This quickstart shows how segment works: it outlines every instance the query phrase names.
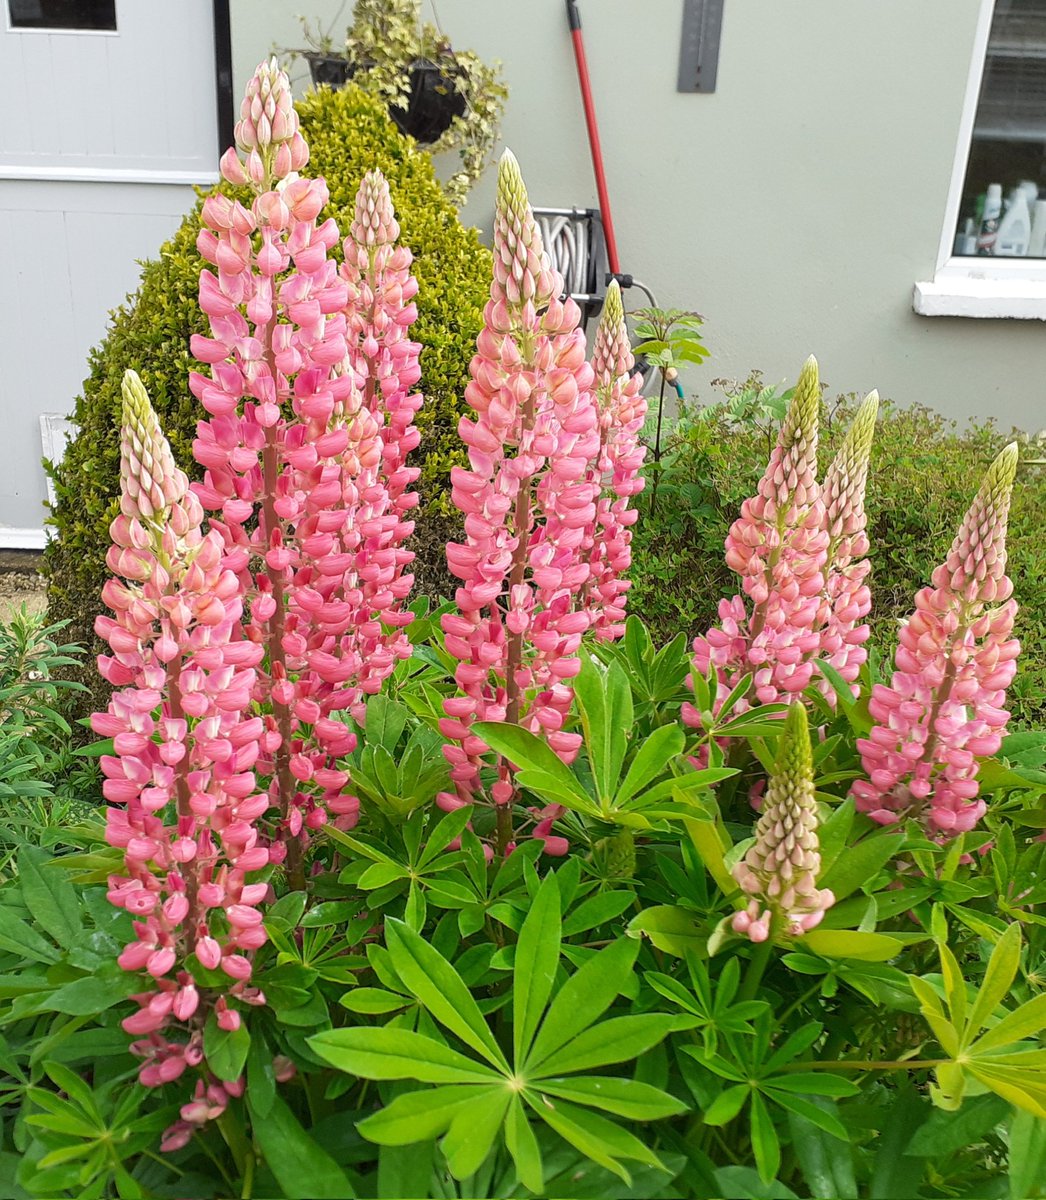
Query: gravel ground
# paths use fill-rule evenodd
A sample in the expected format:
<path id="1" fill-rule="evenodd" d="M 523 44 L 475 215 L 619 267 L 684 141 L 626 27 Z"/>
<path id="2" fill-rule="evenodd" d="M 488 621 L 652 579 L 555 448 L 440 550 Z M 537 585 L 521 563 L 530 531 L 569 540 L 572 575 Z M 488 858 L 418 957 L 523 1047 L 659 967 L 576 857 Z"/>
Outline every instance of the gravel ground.
<path id="1" fill-rule="evenodd" d="M 43 612 L 46 607 L 45 582 L 38 572 L 41 556 L 35 552 L 19 551 L 0 551 L 0 621 L 5 621 L 24 604 L 33 613 Z"/>

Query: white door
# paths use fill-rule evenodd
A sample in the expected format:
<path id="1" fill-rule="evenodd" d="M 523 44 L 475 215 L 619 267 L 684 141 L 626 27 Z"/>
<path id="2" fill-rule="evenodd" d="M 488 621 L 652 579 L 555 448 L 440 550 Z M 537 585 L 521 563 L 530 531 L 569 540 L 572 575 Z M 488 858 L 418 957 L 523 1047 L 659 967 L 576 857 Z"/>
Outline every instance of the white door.
<path id="1" fill-rule="evenodd" d="M 5 286 L 0 289 L 0 321 L 5 347 L 0 379 L 0 547 L 42 547 L 46 489 L 41 457 L 51 457 L 87 372 L 88 352 L 105 334 L 109 311 L 136 289 L 140 259 L 153 257 L 194 201 L 191 184 L 214 182 L 218 155 L 214 19 L 210 0 L 0 0 L 0 77 L 5 85 L 0 103 L 0 247 Z"/>

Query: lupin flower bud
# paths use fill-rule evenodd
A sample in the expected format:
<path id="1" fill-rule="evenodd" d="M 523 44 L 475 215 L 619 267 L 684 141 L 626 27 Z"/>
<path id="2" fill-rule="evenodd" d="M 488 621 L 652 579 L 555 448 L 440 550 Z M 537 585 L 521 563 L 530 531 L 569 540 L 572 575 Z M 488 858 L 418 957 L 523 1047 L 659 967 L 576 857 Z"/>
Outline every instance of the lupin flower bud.
<path id="1" fill-rule="evenodd" d="M 857 695 L 856 678 L 868 655 L 865 647 L 870 631 L 864 620 L 871 608 L 871 594 L 866 582 L 870 567 L 864 498 L 879 401 L 878 392 L 872 391 L 862 403 L 837 455 L 826 474 L 822 489 L 828 538 L 827 567 L 824 596 L 825 606 L 819 656 L 836 669 Z M 827 698 L 834 702 L 835 692 L 823 678 L 819 685 Z"/>
<path id="2" fill-rule="evenodd" d="M 247 86 L 234 132 L 237 147 L 247 156 L 244 164 L 228 153 L 222 158 L 222 174 L 232 183 L 243 184 L 249 180 L 260 191 L 267 190 L 271 179 L 279 180 L 302 168 L 308 162 L 308 148 L 299 131 L 299 119 L 294 109 L 289 78 L 273 57 L 258 66 Z"/>
<path id="3" fill-rule="evenodd" d="M 990 467 L 943 564 L 934 569 L 931 586 L 920 589 L 915 598 L 915 611 L 901 629 L 891 684 L 875 686 L 869 707 L 876 724 L 858 744 L 867 778 L 852 784 L 858 807 L 883 824 L 894 822 L 904 815 L 922 816 L 933 833 L 948 836 L 972 829 L 986 809 L 978 794 L 978 759 L 998 752 L 1009 715 L 1005 707 L 1005 692 L 1014 677 L 1020 644 L 1011 635 L 1017 608 L 1005 569 L 1008 510 L 1018 461 L 1017 444 L 1006 446 Z"/>
<path id="4" fill-rule="evenodd" d="M 183 499 L 188 489 L 188 477 L 176 467 L 170 448 L 139 376 L 132 370 L 126 370 L 122 382 L 121 472 L 121 511 L 129 518 L 155 523 L 162 526 L 172 506 Z"/>
<path id="5" fill-rule="evenodd" d="M 819 648 L 828 535 L 824 527 L 824 506 L 817 481 L 817 447 L 820 389 L 816 359 L 811 356 L 804 366 L 772 456 L 754 497 L 747 499 L 726 540 L 727 564 L 742 577 L 743 589 L 752 606 L 750 615 L 741 595 L 720 602 L 721 623 L 694 641 L 694 666 L 703 675 L 713 663 L 719 680 L 719 702 L 745 675 L 752 674 L 756 700 L 766 705 L 803 692 L 813 675 L 812 660 Z M 682 712 L 687 723 L 700 727 L 700 715 L 688 704 Z"/>
<path id="6" fill-rule="evenodd" d="M 548 263 L 515 158 L 506 151 L 499 165 L 494 235 L 494 277 L 465 396 L 475 416 L 462 418 L 458 431 L 468 447 L 469 469 L 453 469 L 453 500 L 465 517 L 465 542 L 447 545 L 449 570 L 462 582 L 456 594 L 458 612 L 442 617 L 447 650 L 460 661 L 455 673 L 460 694 L 447 698 L 441 730 L 452 744 L 445 747 L 456 791 L 440 795 L 439 803 L 448 809 L 473 801 L 480 792 L 480 766 L 487 747 L 470 729 L 475 720 L 507 720 L 546 737 L 551 747 L 569 762 L 577 752 L 580 739 L 562 728 L 574 696 L 568 682 L 579 670 L 578 650 L 591 618 L 576 602 L 592 572 L 583 552 L 585 535 L 595 520 L 598 485 L 591 468 L 601 443 L 578 306 L 570 299 L 561 300 L 562 280 Z M 512 842 L 511 807 L 516 796 L 510 763 L 502 761 L 489 797 L 498 809 L 498 848 L 503 853 Z"/>
<path id="7" fill-rule="evenodd" d="M 544 250 L 539 230 L 532 214 L 526 189 L 517 161 L 511 151 L 505 150 L 499 162 L 494 227 L 494 281 L 491 294 L 494 299 L 496 291 L 508 307 L 518 309 L 528 304 L 538 310 L 560 294 L 562 281 L 553 270 Z"/>
<path id="8" fill-rule="evenodd" d="M 400 229 L 394 213 L 387 182 L 380 170 L 367 171 L 360 184 L 355 201 L 354 217 L 350 230 L 350 237 L 359 247 L 367 247 L 391 245 L 399 239 Z"/>
<path id="9" fill-rule="evenodd" d="M 592 470 L 600 490 L 596 503 L 596 517 L 586 536 L 585 550 L 592 571 L 583 593 L 597 640 L 610 640 L 623 635 L 626 594 L 631 582 L 624 577 L 631 564 L 631 528 L 639 514 L 629 500 L 644 487 L 640 469 L 646 451 L 639 438 L 648 405 L 641 393 L 641 378 L 633 373 L 634 361 L 627 330 L 619 285 L 616 280 L 609 285 L 595 339 L 592 363 L 595 379 L 594 391 L 599 422 L 600 448 Z"/>
<path id="10" fill-rule="evenodd" d="M 781 935 L 798 936 L 814 928 L 834 902 L 832 891 L 815 886 L 820 870 L 817 809 L 814 793 L 812 758 L 806 712 L 803 703 L 794 700 L 789 707 L 780 741 L 774 769 L 771 773 L 755 835 L 755 841 L 733 871 L 734 878 L 751 899 L 746 909 L 733 916 L 732 928 L 757 943 Z"/>

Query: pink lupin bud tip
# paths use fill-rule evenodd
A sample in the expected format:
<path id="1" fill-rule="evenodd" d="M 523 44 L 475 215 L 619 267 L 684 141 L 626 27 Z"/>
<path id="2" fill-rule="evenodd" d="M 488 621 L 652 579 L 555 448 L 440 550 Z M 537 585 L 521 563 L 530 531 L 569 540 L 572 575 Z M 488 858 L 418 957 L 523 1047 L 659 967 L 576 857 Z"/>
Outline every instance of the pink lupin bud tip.
<path id="1" fill-rule="evenodd" d="M 794 465 L 801 474 L 805 468 L 816 472 L 816 459 L 821 391 L 817 359 L 811 354 L 802 368 L 789 409 L 781 429 L 778 444 L 782 464 Z M 783 502 L 791 498 L 794 490 L 787 470 L 783 470 L 781 480 L 776 479 L 778 499 Z"/>
<path id="2" fill-rule="evenodd" d="M 240 112 L 240 120 L 235 127 L 235 138 L 240 149 L 246 153 L 252 150 L 266 151 L 292 139 L 298 128 L 298 119 L 293 107 L 289 78 L 274 56 L 259 64 L 246 89 Z"/>
<path id="3" fill-rule="evenodd" d="M 188 489 L 188 478 L 176 466 L 171 450 L 141 379 L 134 370 L 126 370 L 122 383 L 121 470 L 121 511 L 129 518 L 161 524 L 169 517 L 171 507 L 183 499 Z"/>
<path id="4" fill-rule="evenodd" d="M 750 897 L 749 914 L 769 910 L 771 931 L 796 937 L 816 926 L 835 899 L 830 891 L 816 888 L 820 865 L 817 810 L 814 792 L 812 757 L 805 706 L 797 701 L 789 706 L 773 771 L 770 775 L 762 813 L 756 828 L 755 842 L 732 873 L 743 891 Z M 762 922 L 757 920 L 750 929 L 746 920 L 735 918 L 734 928 L 763 941 Z"/>
<path id="5" fill-rule="evenodd" d="M 494 260 L 494 282 L 491 294 L 495 300 L 503 300 L 510 309 L 519 309 L 529 302 L 540 308 L 561 291 L 561 281 L 550 266 L 529 202 L 527 192 L 518 163 L 511 151 L 506 149 L 499 160 L 493 238 Z"/>
<path id="6" fill-rule="evenodd" d="M 842 560 L 854 552 L 843 544 L 863 530 L 865 525 L 864 496 L 879 404 L 878 392 L 872 390 L 861 404 L 841 447 L 826 474 L 822 490 L 829 538 L 829 567 L 848 565 Z"/>
<path id="7" fill-rule="evenodd" d="M 827 563 L 824 591 L 825 610 L 819 654 L 849 683 L 856 696 L 858 672 L 867 658 L 866 643 L 871 633 L 865 620 L 871 608 L 871 593 L 866 581 L 871 565 L 867 557 L 869 549 L 864 502 L 870 456 L 879 404 L 878 394 L 874 390 L 863 401 L 837 455 L 828 470 L 821 490 L 825 509 L 824 525 L 828 536 Z M 836 693 L 827 679 L 822 677 L 818 685 L 831 704 L 836 703 Z"/>
<path id="8" fill-rule="evenodd" d="M 354 217 L 351 227 L 351 236 L 360 246 L 384 245 L 396 242 L 401 231 L 395 217 L 388 184 L 381 170 L 371 170 L 365 175 L 357 192 Z"/>
<path id="9" fill-rule="evenodd" d="M 221 171 L 224 178 L 235 184 L 251 183 L 257 192 L 266 192 L 276 180 L 285 180 L 308 162 L 308 148 L 299 130 L 299 119 L 294 108 L 288 76 L 275 57 L 259 64 L 247 86 L 234 132 L 236 146 L 246 159 L 242 164 L 231 147 L 221 159 Z"/>
<path id="10" fill-rule="evenodd" d="M 1014 442 L 1004 448 L 991 465 L 950 549 L 944 568 L 952 577 L 952 587 L 957 591 L 973 587 L 979 600 L 988 601 L 999 598 L 996 589 L 989 584 L 985 595 L 985 580 L 997 581 L 1005 577 L 1006 551 L 1005 544 L 1011 495 L 1019 459 L 1018 443 Z M 943 579 L 944 571 L 940 567 L 934 575 L 934 586 L 941 586 L 938 576 Z"/>
<path id="11" fill-rule="evenodd" d="M 625 321 L 620 285 L 613 279 L 607 289 L 594 343 L 592 363 L 598 390 L 607 387 L 619 376 L 628 372 L 632 365 L 633 359 Z"/>

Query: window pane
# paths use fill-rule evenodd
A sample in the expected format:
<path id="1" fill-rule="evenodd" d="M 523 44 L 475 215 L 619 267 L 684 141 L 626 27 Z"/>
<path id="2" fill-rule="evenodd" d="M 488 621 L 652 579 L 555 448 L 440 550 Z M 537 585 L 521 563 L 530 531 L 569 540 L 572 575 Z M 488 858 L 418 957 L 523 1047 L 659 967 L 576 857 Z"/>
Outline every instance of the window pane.
<path id="1" fill-rule="evenodd" d="M 954 247 L 955 254 L 1007 257 L 1046 257 L 1046 0 L 998 0 L 990 33 Z"/>
<path id="2" fill-rule="evenodd" d="M 38 28 L 104 30 L 116 30 L 115 0 L 8 0 L 11 28 Z"/>

